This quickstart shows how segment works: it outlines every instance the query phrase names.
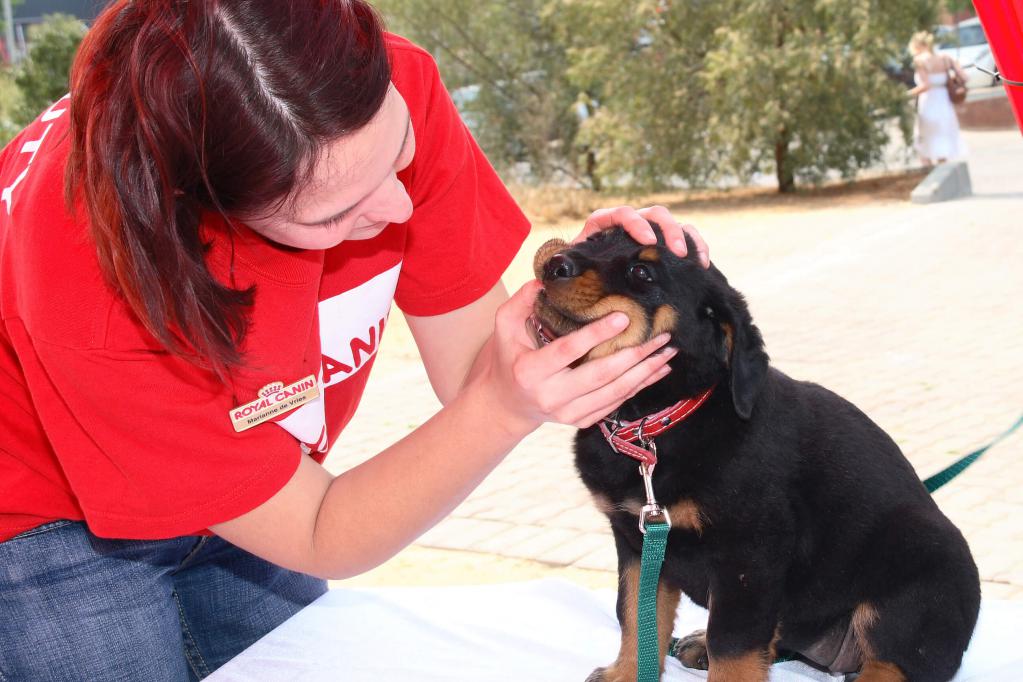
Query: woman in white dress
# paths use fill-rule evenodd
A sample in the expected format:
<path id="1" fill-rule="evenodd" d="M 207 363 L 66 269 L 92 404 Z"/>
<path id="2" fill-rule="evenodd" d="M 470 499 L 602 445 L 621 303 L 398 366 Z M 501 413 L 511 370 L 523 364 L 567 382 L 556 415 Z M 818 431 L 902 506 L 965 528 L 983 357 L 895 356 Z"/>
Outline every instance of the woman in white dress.
<path id="1" fill-rule="evenodd" d="M 966 148 L 960 134 L 956 113 L 947 90 L 948 72 L 952 68 L 965 83 L 966 78 L 960 65 L 952 57 L 933 53 L 934 36 L 924 30 L 914 35 L 908 45 L 913 57 L 916 87 L 908 91 L 909 97 L 918 97 L 917 111 L 918 115 L 915 139 L 916 149 L 924 165 L 931 165 L 966 156 Z"/>

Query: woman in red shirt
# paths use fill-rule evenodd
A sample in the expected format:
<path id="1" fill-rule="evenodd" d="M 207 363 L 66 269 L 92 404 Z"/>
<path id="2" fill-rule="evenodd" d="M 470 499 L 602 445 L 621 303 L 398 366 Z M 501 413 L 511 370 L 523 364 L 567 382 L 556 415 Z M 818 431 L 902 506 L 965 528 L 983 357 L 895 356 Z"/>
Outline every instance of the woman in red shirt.
<path id="1" fill-rule="evenodd" d="M 200 679 L 327 589 L 323 578 L 350 576 L 382 563 L 452 510 L 523 437 L 546 421 L 588 426 L 668 371 L 663 337 L 576 368 L 569 365 L 628 324 L 616 313 L 537 350 L 525 326 L 539 285 L 532 281 L 509 298 L 499 280 L 529 226 L 461 122 L 427 53 L 383 31 L 371 8 L 359 0 L 116 0 L 98 18 L 73 65 L 71 94 L 49 108 L 0 154 L 0 392 L 5 396 L 0 443 L 0 680 Z M 413 433 L 358 467 L 334 478 L 320 464 L 358 405 L 393 299 L 406 316 L 443 409 Z M 582 235 L 621 222 L 642 242 L 654 240 L 644 216 L 659 220 L 680 253 L 682 230 L 661 207 L 639 212 L 623 208 L 595 212 Z"/>

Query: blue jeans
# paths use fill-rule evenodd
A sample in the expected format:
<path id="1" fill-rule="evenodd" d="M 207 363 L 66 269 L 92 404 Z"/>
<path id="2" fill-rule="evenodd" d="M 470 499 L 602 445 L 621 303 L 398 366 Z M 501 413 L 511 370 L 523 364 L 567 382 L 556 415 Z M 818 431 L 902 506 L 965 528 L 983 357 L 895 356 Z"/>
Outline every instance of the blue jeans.
<path id="1" fill-rule="evenodd" d="M 0 682 L 104 682 L 108 681 L 179 682 L 203 678 L 326 591 L 326 581 L 282 569 L 215 537 L 186 537 L 154 541 L 110 540 L 96 537 L 81 522 L 57 521 L 33 529 L 0 544 Z"/>

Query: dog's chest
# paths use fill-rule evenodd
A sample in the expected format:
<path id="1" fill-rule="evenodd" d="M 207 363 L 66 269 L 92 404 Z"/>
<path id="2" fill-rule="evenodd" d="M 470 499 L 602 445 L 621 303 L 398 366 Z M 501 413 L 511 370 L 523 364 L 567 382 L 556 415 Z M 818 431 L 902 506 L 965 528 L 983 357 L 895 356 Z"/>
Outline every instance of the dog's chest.
<path id="1" fill-rule="evenodd" d="M 597 467 L 587 465 L 587 458 L 580 453 L 579 474 L 590 491 L 596 508 L 609 517 L 623 520 L 638 531 L 639 518 L 642 508 L 647 502 L 645 489 L 638 463 L 609 451 L 589 453 L 599 460 Z M 692 491 L 683 492 L 677 482 L 672 481 L 670 476 L 659 476 L 655 468 L 653 486 L 656 501 L 667 510 L 673 530 L 694 534 L 694 540 L 702 537 L 710 525 L 710 516 L 707 509 Z"/>

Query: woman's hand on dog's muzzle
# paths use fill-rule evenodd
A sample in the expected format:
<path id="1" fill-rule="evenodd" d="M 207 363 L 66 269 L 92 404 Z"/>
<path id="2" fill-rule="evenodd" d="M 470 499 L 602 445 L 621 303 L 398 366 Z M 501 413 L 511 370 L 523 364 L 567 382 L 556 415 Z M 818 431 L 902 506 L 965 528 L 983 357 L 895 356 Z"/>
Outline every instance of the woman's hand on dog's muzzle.
<path id="1" fill-rule="evenodd" d="M 553 422 L 582 427 L 590 426 L 609 414 L 628 398 L 667 375 L 670 370 L 666 363 L 675 355 L 674 348 L 655 354 L 671 337 L 666 333 L 641 345 L 624 349 L 607 356 L 571 367 L 595 347 L 619 334 L 630 322 L 623 313 L 611 313 L 538 349 L 526 325 L 541 285 L 534 280 L 521 288 L 497 310 L 494 334 L 482 350 L 471 382 L 491 405 L 490 410 L 502 425 L 516 433 L 528 433 L 544 422 Z"/>

